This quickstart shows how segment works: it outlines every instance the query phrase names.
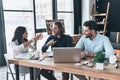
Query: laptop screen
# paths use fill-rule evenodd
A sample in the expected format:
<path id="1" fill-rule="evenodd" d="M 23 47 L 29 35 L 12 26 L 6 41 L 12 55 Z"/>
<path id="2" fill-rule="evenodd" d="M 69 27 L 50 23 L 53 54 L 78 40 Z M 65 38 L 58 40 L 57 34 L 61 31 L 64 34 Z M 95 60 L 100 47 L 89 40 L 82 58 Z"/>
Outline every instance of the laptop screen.
<path id="1" fill-rule="evenodd" d="M 80 58 L 81 50 L 80 48 L 68 47 L 56 47 L 54 48 L 53 49 L 53 54 L 54 62 L 80 62 Z"/>

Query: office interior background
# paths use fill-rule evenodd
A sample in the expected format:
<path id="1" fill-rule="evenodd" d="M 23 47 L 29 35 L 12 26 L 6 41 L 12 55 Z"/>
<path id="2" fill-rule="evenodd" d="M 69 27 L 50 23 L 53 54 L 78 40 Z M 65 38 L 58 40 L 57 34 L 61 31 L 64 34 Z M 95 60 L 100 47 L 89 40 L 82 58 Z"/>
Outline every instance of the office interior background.
<path id="1" fill-rule="evenodd" d="M 60 19 L 64 19 L 66 34 L 70 35 L 79 34 L 80 25 L 82 27 L 81 29 L 83 33 L 83 27 L 82 25 L 84 21 L 89 20 L 91 19 L 91 15 L 92 5 L 95 4 L 96 4 L 96 8 L 98 11 L 99 12 L 104 12 L 108 1 L 110 2 L 110 9 L 109 13 L 107 29 L 108 29 L 108 37 L 110 31 L 116 31 L 120 32 L 120 25 L 119 21 L 120 15 L 117 14 L 120 12 L 119 6 L 120 8 L 120 0 L 0 0 L 0 66 L 1 66 L 5 65 L 5 60 L 3 56 L 4 52 L 5 53 L 11 52 L 9 45 L 9 43 L 11 40 L 13 36 L 15 30 L 17 26 L 24 26 L 26 27 L 29 34 L 28 39 L 32 38 L 33 37 L 38 33 L 48 34 L 47 33 L 45 20 Z"/>

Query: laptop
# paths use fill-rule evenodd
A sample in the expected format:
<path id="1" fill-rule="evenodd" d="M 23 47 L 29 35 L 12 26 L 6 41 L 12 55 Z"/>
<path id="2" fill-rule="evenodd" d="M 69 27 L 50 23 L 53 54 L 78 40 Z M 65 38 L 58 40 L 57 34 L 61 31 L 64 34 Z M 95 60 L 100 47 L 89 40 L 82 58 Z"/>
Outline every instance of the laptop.
<path id="1" fill-rule="evenodd" d="M 54 48 L 53 49 L 53 54 L 54 62 L 57 63 L 64 63 L 62 62 L 67 63 L 71 63 L 76 62 L 74 63 L 79 62 L 80 62 L 80 57 L 81 49 L 80 48 L 68 47 L 56 47 Z"/>

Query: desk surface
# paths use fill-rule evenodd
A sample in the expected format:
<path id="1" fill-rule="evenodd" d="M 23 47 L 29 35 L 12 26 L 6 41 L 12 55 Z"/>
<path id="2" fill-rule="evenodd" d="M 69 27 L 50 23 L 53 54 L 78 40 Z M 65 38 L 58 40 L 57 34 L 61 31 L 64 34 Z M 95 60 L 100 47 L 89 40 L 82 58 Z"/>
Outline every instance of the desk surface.
<path id="1" fill-rule="evenodd" d="M 55 63 L 53 62 L 53 58 L 46 58 L 46 59 L 42 61 L 36 60 L 28 60 L 16 59 L 12 58 L 7 60 L 9 60 L 9 63 L 20 65 L 25 66 L 37 68 L 41 68 L 45 69 L 54 70 L 58 71 L 71 73 L 76 74 L 90 76 L 101 78 L 113 80 L 120 80 L 120 69 L 115 69 L 115 67 L 116 66 L 112 65 L 105 66 L 104 70 L 98 70 L 94 68 L 91 68 L 83 66 L 75 66 L 74 63 Z"/>

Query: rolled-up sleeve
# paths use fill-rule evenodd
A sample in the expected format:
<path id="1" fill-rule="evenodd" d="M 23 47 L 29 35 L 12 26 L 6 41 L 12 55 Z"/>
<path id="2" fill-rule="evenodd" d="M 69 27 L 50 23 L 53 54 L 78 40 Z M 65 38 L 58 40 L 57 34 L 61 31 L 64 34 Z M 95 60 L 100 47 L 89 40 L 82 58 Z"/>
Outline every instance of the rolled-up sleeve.
<path id="1" fill-rule="evenodd" d="M 105 37 L 104 43 L 103 46 L 104 44 L 105 54 L 107 58 L 111 55 L 114 55 L 114 50 L 111 44 L 109 39 L 107 38 L 109 37 Z"/>
<path id="2" fill-rule="evenodd" d="M 16 51 L 24 50 L 25 48 L 23 44 L 19 45 L 16 44 L 16 42 L 11 42 L 10 45 L 11 48 Z"/>

